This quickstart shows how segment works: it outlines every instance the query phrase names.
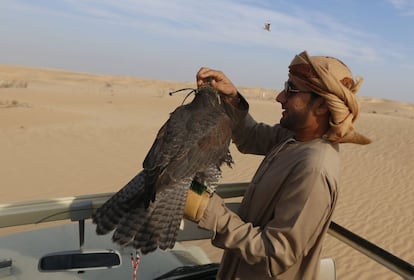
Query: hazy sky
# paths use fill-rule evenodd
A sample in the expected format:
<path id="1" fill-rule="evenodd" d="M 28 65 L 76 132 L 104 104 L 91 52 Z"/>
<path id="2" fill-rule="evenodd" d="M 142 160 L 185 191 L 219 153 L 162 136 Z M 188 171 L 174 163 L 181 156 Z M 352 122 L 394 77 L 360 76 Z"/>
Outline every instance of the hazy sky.
<path id="1" fill-rule="evenodd" d="M 414 102 L 414 0 L 267 0 L 237 1 L 212 0 L 206 1 L 184 0 L 0 0 L 0 64 L 11 64 L 72 70 L 82 72 L 122 75 L 166 80 L 193 81 L 198 68 L 205 66 L 222 70 L 238 85 L 280 89 L 287 78 L 287 67 L 295 54 L 305 50 L 311 55 L 325 55 L 336 56 L 348 64 L 354 74 L 364 77 L 364 83 L 361 88 L 360 95 Z M 263 27 L 265 22 L 271 22 L 271 32 L 266 32 Z"/>

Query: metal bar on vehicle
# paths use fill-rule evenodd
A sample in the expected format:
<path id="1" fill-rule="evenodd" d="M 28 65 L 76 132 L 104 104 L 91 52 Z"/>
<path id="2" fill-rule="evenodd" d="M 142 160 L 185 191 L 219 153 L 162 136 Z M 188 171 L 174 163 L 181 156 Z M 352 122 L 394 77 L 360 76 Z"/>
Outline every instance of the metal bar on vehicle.
<path id="1" fill-rule="evenodd" d="M 227 183 L 221 184 L 217 187 L 216 192 L 223 198 L 228 198 L 244 196 L 244 194 L 249 184 L 248 182 L 243 182 L 245 183 Z"/>
<path id="2" fill-rule="evenodd" d="M 24 225 L 33 224 L 70 219 L 71 221 L 77 212 L 82 212 L 83 216 L 89 210 L 91 214 L 93 210 L 97 208 L 110 198 L 115 193 L 101 193 L 103 194 L 84 195 L 71 197 L 57 198 L 24 202 L 10 203 L 0 204 L 0 228 Z M 84 206 L 79 207 L 80 203 Z"/>
<path id="3" fill-rule="evenodd" d="M 414 266 L 407 262 L 401 259 L 376 245 L 334 222 L 331 222 L 328 233 L 344 243 L 360 252 L 396 273 L 403 277 L 403 279 L 414 279 Z"/>

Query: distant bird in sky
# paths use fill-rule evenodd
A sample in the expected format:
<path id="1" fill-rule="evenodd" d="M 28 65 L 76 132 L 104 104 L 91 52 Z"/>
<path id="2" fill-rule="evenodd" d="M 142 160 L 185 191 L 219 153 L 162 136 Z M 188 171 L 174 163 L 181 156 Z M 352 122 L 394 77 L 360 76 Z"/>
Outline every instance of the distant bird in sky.
<path id="1" fill-rule="evenodd" d="M 175 109 L 166 122 L 158 132 L 156 138 L 143 163 L 143 169 L 95 212 L 92 218 L 96 226 L 96 234 L 106 234 L 115 229 L 111 240 L 123 246 L 132 246 L 145 254 L 160 248 L 161 249 L 173 248 L 183 215 L 188 189 L 194 181 L 206 185 L 216 185 L 221 175 L 221 167 L 224 162 L 229 166 L 233 163 L 229 148 L 232 133 L 231 128 L 231 122 L 222 104 L 223 100 L 219 93 L 208 85 L 192 91 L 195 95 L 192 101 Z"/>
<path id="2" fill-rule="evenodd" d="M 271 23 L 270 22 L 266 22 L 264 25 L 263 29 L 269 32 L 271 31 L 270 27 Z"/>

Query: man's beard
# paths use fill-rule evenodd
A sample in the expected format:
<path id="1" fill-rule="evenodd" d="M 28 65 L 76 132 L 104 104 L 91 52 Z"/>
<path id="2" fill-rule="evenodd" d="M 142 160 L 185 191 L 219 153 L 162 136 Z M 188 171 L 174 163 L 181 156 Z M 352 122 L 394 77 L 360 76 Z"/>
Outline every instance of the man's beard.
<path id="1" fill-rule="evenodd" d="M 282 117 L 280 121 L 280 125 L 285 128 L 292 131 L 295 131 L 304 127 L 308 119 L 309 113 L 309 108 L 307 108 L 302 111 L 286 111 L 285 113 L 286 115 Z"/>

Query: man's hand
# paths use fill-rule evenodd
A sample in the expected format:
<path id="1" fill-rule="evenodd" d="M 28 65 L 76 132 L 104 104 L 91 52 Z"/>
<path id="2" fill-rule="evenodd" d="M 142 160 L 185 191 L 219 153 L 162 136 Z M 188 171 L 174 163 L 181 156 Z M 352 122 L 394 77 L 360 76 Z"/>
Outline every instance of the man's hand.
<path id="1" fill-rule="evenodd" d="M 221 71 L 211 69 L 203 67 L 197 72 L 196 78 L 198 87 L 202 86 L 206 84 L 210 81 L 210 85 L 215 89 L 221 93 L 229 96 L 235 98 L 237 97 L 237 90 L 229 78 Z"/>

